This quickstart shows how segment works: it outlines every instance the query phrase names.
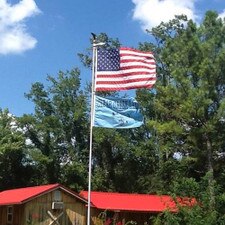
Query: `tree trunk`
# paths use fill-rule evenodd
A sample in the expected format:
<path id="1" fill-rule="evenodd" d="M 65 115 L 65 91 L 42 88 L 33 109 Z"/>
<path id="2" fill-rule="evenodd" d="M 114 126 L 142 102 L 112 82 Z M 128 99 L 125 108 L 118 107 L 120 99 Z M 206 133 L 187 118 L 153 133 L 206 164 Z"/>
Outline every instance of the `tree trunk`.
<path id="1" fill-rule="evenodd" d="M 207 174 L 208 182 L 209 194 L 210 200 L 209 205 L 212 210 L 214 209 L 215 205 L 215 199 L 214 182 L 214 172 L 212 160 L 212 144 L 210 140 L 208 135 L 207 134 L 205 135 L 206 141 L 207 152 L 208 164 L 208 169 Z"/>

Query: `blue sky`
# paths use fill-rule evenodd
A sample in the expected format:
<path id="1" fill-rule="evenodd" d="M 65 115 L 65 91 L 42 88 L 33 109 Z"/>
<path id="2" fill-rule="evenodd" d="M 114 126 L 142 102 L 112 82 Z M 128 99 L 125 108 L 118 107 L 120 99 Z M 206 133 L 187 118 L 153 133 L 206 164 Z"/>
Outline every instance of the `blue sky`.
<path id="1" fill-rule="evenodd" d="M 201 20 L 206 10 L 216 10 L 221 16 L 225 16 L 225 0 L 114 0 L 35 0 L 0 0 L 0 108 L 4 109 L 8 108 L 11 113 L 17 116 L 33 112 L 33 105 L 24 97 L 24 93 L 29 91 L 32 83 L 39 81 L 46 84 L 46 79 L 47 75 L 56 76 L 59 70 L 69 70 L 75 67 L 81 67 L 81 73 L 82 85 L 91 80 L 91 73 L 83 68 L 76 54 L 84 51 L 89 45 L 90 32 L 97 33 L 104 32 L 111 37 L 118 38 L 123 45 L 129 47 L 137 47 L 139 42 L 150 40 L 150 36 L 146 34 L 144 30 L 160 23 L 160 21 L 167 21 L 172 18 L 176 14 L 184 13 L 197 22 Z"/>

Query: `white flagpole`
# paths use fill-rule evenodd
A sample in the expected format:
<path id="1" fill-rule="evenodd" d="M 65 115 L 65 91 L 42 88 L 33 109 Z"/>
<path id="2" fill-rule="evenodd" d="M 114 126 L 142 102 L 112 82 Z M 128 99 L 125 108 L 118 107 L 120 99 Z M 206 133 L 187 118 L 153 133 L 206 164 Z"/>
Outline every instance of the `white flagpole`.
<path id="1" fill-rule="evenodd" d="M 96 49 L 97 49 L 96 45 L 96 41 L 95 36 L 93 40 L 93 44 L 92 69 L 92 81 L 91 100 L 91 110 L 90 129 L 90 137 L 89 156 L 89 163 L 88 182 L 88 201 L 87 220 L 87 225 L 90 225 L 91 213 L 90 214 L 91 202 L 91 185 L 92 167 L 92 150 L 93 132 L 94 115 L 94 111 L 95 103 L 94 105 L 95 95 L 95 80 L 96 62 L 97 64 L 96 55 Z"/>
<path id="2" fill-rule="evenodd" d="M 95 74 L 97 66 L 97 53 L 96 55 L 97 50 L 97 46 L 101 46 L 106 44 L 102 42 L 98 43 L 96 43 L 95 35 L 94 34 L 93 43 L 93 47 L 92 70 L 92 82 L 91 101 L 91 110 L 90 129 L 90 137 L 89 156 L 89 163 L 88 182 L 88 201 L 87 220 L 87 225 L 90 225 L 91 217 L 91 185 L 92 167 L 92 151 L 93 133 L 94 118 L 95 106 Z"/>

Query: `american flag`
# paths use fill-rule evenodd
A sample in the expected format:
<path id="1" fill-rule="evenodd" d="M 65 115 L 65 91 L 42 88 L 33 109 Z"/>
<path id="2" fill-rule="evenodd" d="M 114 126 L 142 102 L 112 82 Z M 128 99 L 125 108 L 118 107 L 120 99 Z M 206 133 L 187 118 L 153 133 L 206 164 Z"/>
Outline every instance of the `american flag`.
<path id="1" fill-rule="evenodd" d="M 131 48 L 126 48 L 122 47 L 118 49 L 97 49 L 97 67 L 95 75 L 95 91 L 114 91 L 134 89 L 141 88 L 151 88 L 156 81 L 156 65 L 154 57 L 151 52 L 144 52 L 136 50 Z"/>

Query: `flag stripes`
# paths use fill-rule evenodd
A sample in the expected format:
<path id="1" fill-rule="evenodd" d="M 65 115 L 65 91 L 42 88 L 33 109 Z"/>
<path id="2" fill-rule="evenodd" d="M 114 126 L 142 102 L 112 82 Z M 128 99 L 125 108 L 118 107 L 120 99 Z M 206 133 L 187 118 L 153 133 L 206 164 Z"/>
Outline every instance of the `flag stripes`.
<path id="1" fill-rule="evenodd" d="M 124 85 L 124 83 L 120 83 L 115 86 L 114 84 L 101 84 L 101 91 L 113 91 L 124 90 L 143 88 L 143 86 L 146 88 L 150 88 L 154 85 L 155 81 L 155 80 L 153 81 L 147 81 L 149 82 L 143 81 L 141 83 L 141 81 L 125 83 Z"/>
<path id="2" fill-rule="evenodd" d="M 129 48 L 119 48 L 119 54 L 115 54 L 110 52 L 110 50 L 103 50 L 109 52 L 109 57 L 107 57 L 107 62 L 105 62 L 105 58 L 97 63 L 103 63 L 105 67 L 113 68 L 112 70 L 101 70 L 103 71 L 98 70 L 96 71 L 95 88 L 96 91 L 113 91 L 126 90 L 138 88 L 151 88 L 156 81 L 156 66 L 154 57 L 151 52 L 144 52 L 136 50 Z M 117 63 L 118 59 L 115 57 L 119 57 L 119 67 L 114 69 L 114 59 Z M 100 52 L 97 58 L 101 57 Z"/>

